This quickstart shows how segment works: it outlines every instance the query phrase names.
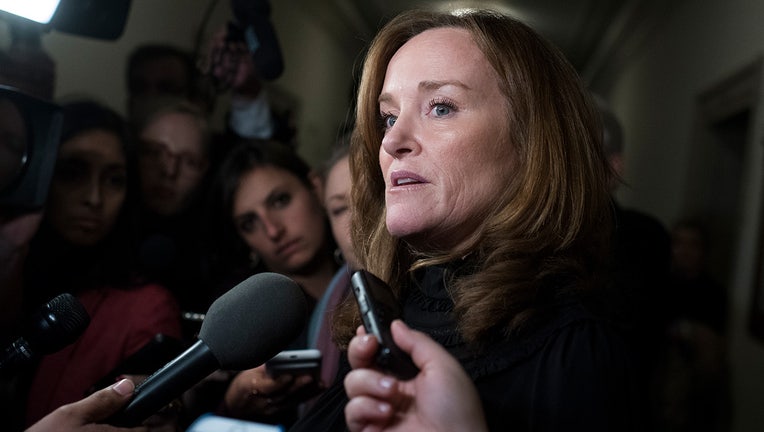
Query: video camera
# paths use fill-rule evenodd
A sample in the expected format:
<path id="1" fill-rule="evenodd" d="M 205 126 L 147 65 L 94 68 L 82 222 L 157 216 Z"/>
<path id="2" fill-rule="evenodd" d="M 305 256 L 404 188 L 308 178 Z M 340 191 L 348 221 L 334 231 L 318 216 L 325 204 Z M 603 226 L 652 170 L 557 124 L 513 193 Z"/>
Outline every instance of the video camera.
<path id="1" fill-rule="evenodd" d="M 0 85 L 0 215 L 17 214 L 40 209 L 45 202 L 56 161 L 62 114 L 60 108 L 56 105 L 28 95 L 12 87 Z"/>

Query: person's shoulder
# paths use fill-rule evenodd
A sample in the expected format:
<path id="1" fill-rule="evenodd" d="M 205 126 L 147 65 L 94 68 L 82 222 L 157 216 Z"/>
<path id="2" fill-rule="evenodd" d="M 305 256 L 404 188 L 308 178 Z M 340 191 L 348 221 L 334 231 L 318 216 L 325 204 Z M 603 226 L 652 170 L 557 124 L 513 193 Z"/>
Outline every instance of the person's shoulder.
<path id="1" fill-rule="evenodd" d="M 627 341 L 621 328 L 606 317 L 594 312 L 581 303 L 574 303 L 560 307 L 560 317 L 549 335 L 548 347 L 564 350 L 572 355 L 579 352 L 583 354 L 606 354 L 620 356 L 626 353 Z"/>
<path id="2" fill-rule="evenodd" d="M 554 347 L 557 343 L 562 347 L 567 347 L 568 339 L 575 339 L 579 348 L 583 344 L 605 344 L 602 348 L 609 347 L 620 348 L 624 341 L 623 335 L 619 327 L 608 318 L 586 303 L 581 301 L 569 301 L 558 305 L 548 314 L 548 318 L 533 337 L 538 338 L 545 347 Z"/>
<path id="3" fill-rule="evenodd" d="M 473 361 L 468 367 L 474 367 L 473 376 L 489 375 L 502 370 L 511 369 L 515 365 L 553 359 L 557 359 L 564 364 L 568 362 L 580 363 L 591 361 L 606 363 L 613 361 L 620 362 L 627 354 L 626 340 L 617 327 L 607 319 L 593 312 L 580 302 L 574 301 L 556 305 L 542 314 L 531 324 L 522 331 L 518 333 L 491 344 L 480 358 Z M 586 358 L 590 354 L 595 354 L 599 358 Z"/>
<path id="4" fill-rule="evenodd" d="M 166 303 L 175 304 L 176 300 L 172 293 L 163 285 L 155 282 L 141 282 L 132 284 L 127 288 L 114 288 L 110 287 L 105 289 L 108 298 L 113 302 L 120 302 L 125 308 L 130 305 L 145 306 L 158 303 L 164 304 Z"/>
<path id="5" fill-rule="evenodd" d="M 651 233 L 662 236 L 669 237 L 668 231 L 662 222 L 654 216 L 639 210 L 631 208 L 622 208 L 617 215 L 617 226 L 621 229 L 638 232 L 647 233 Z"/>
<path id="6" fill-rule="evenodd" d="M 157 282 L 145 282 L 136 284 L 132 287 L 131 291 L 138 293 L 142 295 L 161 296 L 172 296 L 169 290 L 163 285 Z"/>

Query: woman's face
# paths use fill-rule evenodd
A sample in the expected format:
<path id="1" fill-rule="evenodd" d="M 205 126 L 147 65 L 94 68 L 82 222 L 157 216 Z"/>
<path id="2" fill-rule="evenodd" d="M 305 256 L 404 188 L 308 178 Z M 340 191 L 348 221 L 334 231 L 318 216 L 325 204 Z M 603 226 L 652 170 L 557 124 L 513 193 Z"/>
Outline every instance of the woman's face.
<path id="1" fill-rule="evenodd" d="M 142 198 L 146 207 L 157 214 L 168 216 L 177 214 L 185 209 L 197 191 L 207 168 L 207 162 L 204 152 L 203 135 L 195 118 L 190 114 L 171 112 L 160 116 L 143 129 L 140 135 L 141 145 L 141 155 L 139 167 Z"/>
<path id="2" fill-rule="evenodd" d="M 346 156 L 335 163 L 327 174 L 324 186 L 324 203 L 329 219 L 334 237 L 346 261 L 351 268 L 357 268 L 357 262 L 352 244 L 350 233 L 350 194 L 351 180 L 348 157 Z"/>
<path id="3" fill-rule="evenodd" d="M 439 28 L 426 31 L 414 37 L 401 47 L 389 62 L 379 102 L 385 133 L 380 150 L 380 163 L 386 186 L 386 226 L 393 236 L 405 238 L 412 244 L 428 244 L 447 249 L 460 244 L 475 231 L 508 182 L 511 174 L 512 158 L 508 134 L 508 105 L 499 88 L 497 75 L 465 29 Z"/>
<path id="4" fill-rule="evenodd" d="M 294 175 L 286 170 L 272 166 L 261 166 L 254 169 L 243 176 L 234 195 L 233 206 L 233 220 L 239 234 L 254 252 L 259 256 L 270 271 L 289 275 L 300 274 L 316 261 L 325 250 L 327 234 L 325 223 L 325 216 L 314 190 L 308 188 Z"/>
<path id="5" fill-rule="evenodd" d="M 93 130 L 81 133 L 61 144 L 55 171 L 50 190 L 46 211 L 46 217 L 57 232 L 68 241 L 79 246 L 88 246 L 95 245 L 106 237 L 114 226 L 125 199 L 127 183 L 126 161 L 119 138 L 113 133 L 103 130 Z"/>

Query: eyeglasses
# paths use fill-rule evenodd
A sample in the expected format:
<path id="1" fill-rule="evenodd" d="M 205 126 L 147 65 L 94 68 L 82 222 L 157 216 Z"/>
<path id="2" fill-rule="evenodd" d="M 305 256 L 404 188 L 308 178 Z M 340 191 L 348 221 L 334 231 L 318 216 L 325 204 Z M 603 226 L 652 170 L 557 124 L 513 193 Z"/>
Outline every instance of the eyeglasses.
<path id="1" fill-rule="evenodd" d="M 162 144 L 150 142 L 143 142 L 141 149 L 141 156 L 156 165 L 166 165 L 172 163 L 177 159 L 179 166 L 192 171 L 203 171 L 205 164 L 203 158 L 188 152 L 175 153 Z"/>

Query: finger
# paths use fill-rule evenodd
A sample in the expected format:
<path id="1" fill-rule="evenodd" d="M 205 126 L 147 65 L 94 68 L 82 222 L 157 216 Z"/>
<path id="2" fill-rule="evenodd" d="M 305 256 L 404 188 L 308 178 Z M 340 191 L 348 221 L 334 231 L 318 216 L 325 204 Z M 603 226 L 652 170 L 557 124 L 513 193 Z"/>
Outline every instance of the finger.
<path id="1" fill-rule="evenodd" d="M 409 328 L 402 320 L 394 320 L 391 326 L 391 330 L 395 343 L 402 350 L 410 355 L 416 366 L 423 370 L 428 362 L 435 358 L 444 363 L 450 365 L 458 365 L 458 363 L 443 347 L 426 334 Z"/>
<path id="2" fill-rule="evenodd" d="M 281 395 L 270 398 L 270 403 L 277 406 L 282 406 L 291 407 L 303 402 L 320 393 L 322 389 L 315 381 L 311 381 L 298 386 L 297 383 L 301 380 L 295 380 L 295 385 L 290 386 L 289 390 Z"/>
<path id="3" fill-rule="evenodd" d="M 290 374 L 284 374 L 274 378 L 267 375 L 252 379 L 252 395 L 261 395 L 270 398 L 275 398 L 289 392 L 289 391 L 295 378 Z"/>
<path id="4" fill-rule="evenodd" d="M 361 336 L 365 335 L 366 333 L 365 329 L 363 325 L 359 325 L 356 330 L 356 335 Z"/>
<path id="5" fill-rule="evenodd" d="M 393 412 L 392 407 L 388 403 L 376 400 L 369 397 L 357 397 L 352 399 L 345 405 L 345 416 L 348 428 L 351 432 L 365 432 L 380 431 L 384 425 L 390 422 Z"/>
<path id="6" fill-rule="evenodd" d="M 348 373 L 344 380 L 344 384 L 348 397 L 354 397 L 364 395 L 386 400 L 391 401 L 396 396 L 397 390 L 397 379 L 372 369 L 357 369 Z"/>
<path id="7" fill-rule="evenodd" d="M 348 360 L 353 368 L 357 368 L 372 367 L 374 363 L 374 358 L 378 349 L 378 341 L 371 335 L 365 334 L 361 336 L 356 336 L 351 339 L 348 349 Z"/>
<path id="8" fill-rule="evenodd" d="M 82 419 L 83 424 L 98 422 L 107 418 L 121 409 L 127 402 L 132 397 L 135 387 L 134 383 L 128 379 L 124 379 L 108 387 L 100 390 L 92 394 L 88 397 L 77 402 L 61 407 L 68 416 L 75 418 Z"/>

